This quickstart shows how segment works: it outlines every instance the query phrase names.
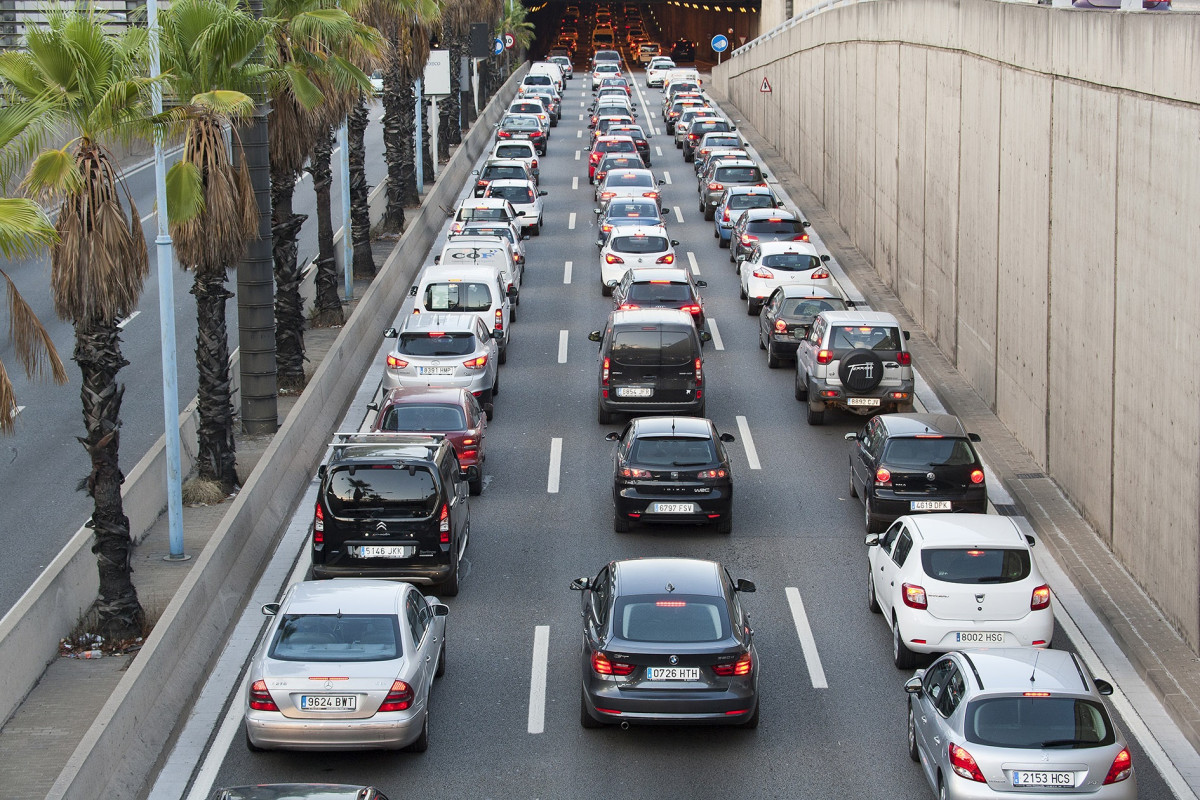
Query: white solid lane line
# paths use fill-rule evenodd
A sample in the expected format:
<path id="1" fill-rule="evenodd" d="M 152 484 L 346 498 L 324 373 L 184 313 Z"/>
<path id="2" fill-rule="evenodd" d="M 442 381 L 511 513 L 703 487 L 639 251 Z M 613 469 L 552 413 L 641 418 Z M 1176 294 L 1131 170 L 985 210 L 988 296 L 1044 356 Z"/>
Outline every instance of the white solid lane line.
<path id="1" fill-rule="evenodd" d="M 700 275 L 700 271 L 694 253 L 688 250 L 686 254 L 693 275 L 698 276 Z"/>
<path id="2" fill-rule="evenodd" d="M 140 315 L 140 310 L 136 310 L 128 316 L 118 322 L 117 325 L 118 329 L 124 330 L 134 319 Z"/>
<path id="3" fill-rule="evenodd" d="M 712 337 L 714 348 L 719 351 L 723 351 L 725 348 L 716 320 L 710 317 L 707 320 L 707 322 L 709 331 Z"/>
<path id="4" fill-rule="evenodd" d="M 679 206 L 675 206 L 673 209 L 678 223 L 682 224 L 684 222 L 683 217 L 681 210 Z"/>
<path id="5" fill-rule="evenodd" d="M 567 359 L 568 345 L 568 330 L 560 330 L 558 349 L 558 364 L 566 363 Z"/>
<path id="6" fill-rule="evenodd" d="M 664 169 L 663 172 L 663 180 L 666 181 L 668 186 L 672 185 L 671 184 L 671 174 Z"/>
<path id="7" fill-rule="evenodd" d="M 786 587 L 785 591 L 796 629 L 802 648 L 813 688 L 828 688 L 828 684 L 825 676 L 811 628 L 805 612 L 802 600 L 798 589 L 794 587 Z"/>
<path id="8" fill-rule="evenodd" d="M 572 212 L 569 214 L 568 227 L 570 230 L 574 230 L 576 225 L 576 212 Z"/>
<path id="9" fill-rule="evenodd" d="M 563 284 L 571 284 L 573 263 L 572 261 L 566 261 L 565 263 Z"/>
<path id="10" fill-rule="evenodd" d="M 751 434 L 746 417 L 740 415 L 736 417 L 737 423 L 750 468 L 756 470 L 761 469 L 761 465 L 759 461 L 754 443 Z"/>
<path id="11" fill-rule="evenodd" d="M 547 493 L 558 493 L 560 482 L 560 470 L 562 450 L 562 439 L 556 437 L 552 439 L 551 446 L 547 488 Z"/>
<path id="12" fill-rule="evenodd" d="M 544 733 L 545 717 L 549 627 L 544 625 L 535 626 L 535 633 L 532 660 L 528 722 L 528 733 L 533 734 Z"/>
<path id="13" fill-rule="evenodd" d="M 577 191 L 579 187 L 578 180 L 578 176 L 574 176 L 572 179 L 572 190 Z"/>

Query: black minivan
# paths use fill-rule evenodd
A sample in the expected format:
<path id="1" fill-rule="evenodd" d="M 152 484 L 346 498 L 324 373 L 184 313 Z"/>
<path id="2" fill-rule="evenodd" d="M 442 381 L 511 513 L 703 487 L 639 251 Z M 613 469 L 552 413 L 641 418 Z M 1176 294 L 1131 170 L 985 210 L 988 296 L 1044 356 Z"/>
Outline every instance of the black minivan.
<path id="1" fill-rule="evenodd" d="M 698 331 L 689 312 L 675 309 L 647 308 L 613 311 L 603 331 L 593 331 L 588 339 L 600 343 L 597 419 L 600 424 L 612 424 L 616 413 L 684 414 L 703 417 L 705 413 L 704 380 L 701 346 L 712 337 L 707 331 Z"/>
<path id="2" fill-rule="evenodd" d="M 441 435 L 398 433 L 338 434 L 331 446 L 331 456 L 319 469 L 320 484 L 312 529 L 313 579 L 343 577 L 401 579 L 415 584 L 437 585 L 439 594 L 454 596 L 459 592 L 459 564 L 468 541 L 470 529 L 467 473 L 462 471 L 451 444 Z"/>

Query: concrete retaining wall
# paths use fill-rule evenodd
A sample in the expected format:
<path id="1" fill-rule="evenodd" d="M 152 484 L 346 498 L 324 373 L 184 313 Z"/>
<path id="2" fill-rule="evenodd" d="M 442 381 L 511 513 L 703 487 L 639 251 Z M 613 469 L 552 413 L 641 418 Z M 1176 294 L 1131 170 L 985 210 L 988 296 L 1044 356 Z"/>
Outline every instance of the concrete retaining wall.
<path id="1" fill-rule="evenodd" d="M 847 5 L 821 13 L 754 43 L 714 70 L 714 82 L 783 155 L 941 349 L 1064 491 L 1194 648 L 1200 646 L 1200 379 L 1195 342 L 1200 339 L 1200 278 L 1192 262 L 1200 247 L 1200 48 L 1200 14 L 1105 13 L 981 0 L 908 0 Z M 766 76 L 774 91 L 758 92 Z"/>
<path id="2" fill-rule="evenodd" d="M 47 798 L 138 798 L 148 774 L 170 736 L 180 709 L 186 707 L 205 677 L 206 670 L 255 583 L 256 577 L 290 518 L 297 499 L 308 486 L 331 435 L 379 345 L 379 321 L 396 315 L 427 251 L 445 221 L 444 207 L 451 207 L 477 157 L 490 144 L 493 123 L 503 114 L 525 69 L 520 70 L 505 84 L 464 140 L 419 211 L 410 215 L 408 229 L 366 292 L 301 397 L 236 498 L 138 655 L 54 784 Z"/>

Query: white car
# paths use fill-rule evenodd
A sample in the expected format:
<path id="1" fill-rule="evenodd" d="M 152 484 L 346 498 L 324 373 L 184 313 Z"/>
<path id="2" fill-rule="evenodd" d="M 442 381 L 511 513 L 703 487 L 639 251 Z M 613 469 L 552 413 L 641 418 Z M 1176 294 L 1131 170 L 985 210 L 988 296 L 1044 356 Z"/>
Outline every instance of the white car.
<path id="1" fill-rule="evenodd" d="M 740 296 L 747 301 L 747 314 L 757 315 L 765 301 L 778 286 L 785 284 L 803 284 L 828 289 L 837 292 L 837 287 L 825 263 L 829 261 L 829 255 L 819 255 L 810 242 L 779 241 L 761 243 L 754 248 L 749 257 L 739 264 L 740 284 Z"/>
<path id="2" fill-rule="evenodd" d="M 508 201 L 517 213 L 519 225 L 533 236 L 540 235 L 543 219 L 543 199 L 548 193 L 540 189 L 530 180 L 498 179 L 489 182 L 483 198 L 500 198 Z"/>
<path id="3" fill-rule="evenodd" d="M 518 272 L 523 272 L 526 261 L 526 256 L 523 233 L 519 226 L 514 223 L 492 222 L 472 222 L 466 224 L 459 233 L 450 235 L 447 240 L 452 240 L 458 237 L 469 238 L 497 238 L 506 241 L 512 249 L 514 258 L 518 267 Z"/>
<path id="4" fill-rule="evenodd" d="M 637 53 L 637 61 L 644 65 L 649 63 L 661 55 L 661 46 L 656 43 L 643 43 L 638 46 Z"/>
<path id="5" fill-rule="evenodd" d="M 597 243 L 600 248 L 600 279 L 602 294 L 609 297 L 613 285 L 620 280 L 628 269 L 643 267 L 657 267 L 674 265 L 676 259 L 675 248 L 680 243 L 668 237 L 665 226 L 615 226 L 606 240 Z"/>
<path id="6" fill-rule="evenodd" d="M 675 69 L 675 64 L 670 58 L 660 57 L 651 60 L 646 70 L 647 87 L 662 87 L 666 74 L 671 70 Z"/>
<path id="7" fill-rule="evenodd" d="M 607 172 L 603 180 L 598 183 L 595 190 L 595 199 L 602 209 L 613 198 L 644 198 L 654 200 L 660 209 L 662 201 L 660 187 L 666 182 L 662 179 L 656 179 L 650 169 L 615 169 Z"/>
<path id="8" fill-rule="evenodd" d="M 469 197 L 462 200 L 454 212 L 449 234 L 454 235 L 461 233 L 465 225 L 470 222 L 505 222 L 518 224 L 518 212 L 507 201 L 500 198 L 477 198 Z"/>
<path id="9" fill-rule="evenodd" d="M 301 582 L 290 588 L 279 603 L 264 604 L 262 612 L 272 618 L 266 635 L 247 672 L 245 702 L 246 743 L 251 751 L 270 749 L 325 750 L 409 748 L 420 753 L 428 748 L 428 698 L 433 680 L 444 672 L 447 607 L 434 597 L 424 597 L 413 585 L 402 582 L 349 579 Z M 313 675 L 328 675 L 335 666 L 336 679 L 313 679 Z"/>
<path id="10" fill-rule="evenodd" d="M 540 179 L 539 160 L 535 147 L 530 141 L 517 140 L 496 142 L 487 160 L 502 159 L 515 159 L 523 161 L 536 180 Z"/>
<path id="11" fill-rule="evenodd" d="M 598 89 L 602 80 L 608 77 L 617 77 L 622 74 L 621 69 L 618 63 L 609 61 L 598 62 L 592 72 L 591 83 L 591 89 L 594 93 Z"/>
<path id="12" fill-rule="evenodd" d="M 1032 540 L 1023 535 L 1010 516 L 938 513 L 899 517 L 885 533 L 868 535 L 868 603 L 871 610 L 882 614 L 892 630 L 894 663 L 900 669 L 913 669 L 916 664 L 916 653 L 940 653 L 967 648 L 990 647 L 1049 647 L 1054 629 L 1050 589 L 1030 555 Z"/>

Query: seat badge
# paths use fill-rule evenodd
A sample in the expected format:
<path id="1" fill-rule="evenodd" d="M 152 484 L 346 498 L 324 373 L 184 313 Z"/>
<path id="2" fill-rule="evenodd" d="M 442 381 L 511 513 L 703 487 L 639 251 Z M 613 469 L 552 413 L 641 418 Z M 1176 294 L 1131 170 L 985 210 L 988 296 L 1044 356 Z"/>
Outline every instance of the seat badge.
<path id="1" fill-rule="evenodd" d="M 927 473 L 926 478 L 931 481 L 936 479 L 936 474 L 932 472 L 928 472 L 930 473 Z"/>

